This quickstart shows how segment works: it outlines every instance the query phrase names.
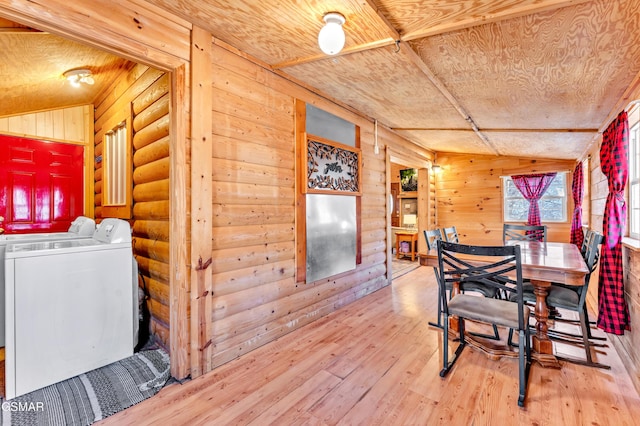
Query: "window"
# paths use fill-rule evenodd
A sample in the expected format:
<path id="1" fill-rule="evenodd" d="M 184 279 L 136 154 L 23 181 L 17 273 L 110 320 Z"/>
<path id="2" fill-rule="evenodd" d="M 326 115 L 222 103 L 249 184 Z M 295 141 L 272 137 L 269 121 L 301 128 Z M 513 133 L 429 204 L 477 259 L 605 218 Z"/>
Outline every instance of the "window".
<path id="1" fill-rule="evenodd" d="M 540 214 L 542 222 L 563 222 L 567 221 L 567 202 L 566 173 L 558 173 L 543 196 L 539 201 Z M 515 185 L 510 177 L 503 177 L 503 195 L 504 217 L 504 222 L 527 222 L 528 218 L 529 203 L 522 195 Z"/>
<path id="2" fill-rule="evenodd" d="M 103 217 L 115 217 L 125 219 L 131 218 L 131 200 L 132 196 L 131 185 L 131 152 L 126 120 L 113 129 L 105 133 L 104 137 L 103 162 Z"/>
<path id="3" fill-rule="evenodd" d="M 628 176 L 629 182 L 629 202 L 628 206 L 629 224 L 629 237 L 636 239 L 640 239 L 640 107 L 636 106 L 629 114 L 629 124 L 630 128 L 629 141 L 629 172 Z"/>

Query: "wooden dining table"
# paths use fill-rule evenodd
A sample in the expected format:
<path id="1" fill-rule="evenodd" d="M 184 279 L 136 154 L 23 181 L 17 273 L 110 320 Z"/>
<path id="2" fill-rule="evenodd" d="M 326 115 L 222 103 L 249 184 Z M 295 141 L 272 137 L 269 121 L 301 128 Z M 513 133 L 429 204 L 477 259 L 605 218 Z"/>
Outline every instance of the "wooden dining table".
<path id="1" fill-rule="evenodd" d="M 554 367 L 559 367 L 559 363 L 553 352 L 553 344 L 548 335 L 548 319 L 549 313 L 546 301 L 548 290 L 552 283 L 559 283 L 578 286 L 583 285 L 588 270 L 578 247 L 574 244 L 553 242 L 521 241 L 512 240 L 507 242 L 507 246 L 516 244 L 521 247 L 521 261 L 523 278 L 529 280 L 533 286 L 536 299 L 534 311 L 536 322 L 535 333 L 532 337 L 532 346 L 534 358 L 543 366 Z M 421 261 L 424 265 L 438 267 L 438 260 L 437 251 L 435 248 L 421 255 Z M 482 349 L 491 354 L 505 354 L 505 348 L 491 348 L 483 347 Z"/>

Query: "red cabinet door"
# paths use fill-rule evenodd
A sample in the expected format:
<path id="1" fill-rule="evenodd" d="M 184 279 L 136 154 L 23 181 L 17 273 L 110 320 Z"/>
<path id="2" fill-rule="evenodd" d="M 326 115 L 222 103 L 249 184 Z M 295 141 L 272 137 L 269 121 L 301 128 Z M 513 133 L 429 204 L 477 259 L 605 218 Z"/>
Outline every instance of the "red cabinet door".
<path id="1" fill-rule="evenodd" d="M 66 231 L 76 217 L 83 214 L 83 146 L 35 140 L 12 136 L 0 135 L 0 216 L 4 216 L 3 227 L 6 233 L 51 232 Z"/>

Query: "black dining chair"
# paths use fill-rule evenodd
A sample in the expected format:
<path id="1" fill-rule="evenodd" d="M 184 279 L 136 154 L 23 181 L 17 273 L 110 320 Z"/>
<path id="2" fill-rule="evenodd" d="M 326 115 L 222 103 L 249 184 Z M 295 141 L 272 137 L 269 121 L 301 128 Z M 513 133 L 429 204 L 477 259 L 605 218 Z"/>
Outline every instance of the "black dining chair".
<path id="1" fill-rule="evenodd" d="M 579 316 L 579 324 L 581 328 L 581 334 L 575 334 L 554 330 L 549 330 L 549 335 L 552 339 L 574 344 L 579 342 L 584 347 L 586 360 L 564 357 L 563 359 L 578 364 L 607 369 L 611 367 L 594 361 L 591 352 L 593 346 L 604 346 L 591 340 L 607 340 L 592 335 L 586 304 L 586 298 L 591 275 L 597 266 L 599 258 L 599 247 L 604 238 L 602 234 L 594 231 L 590 234 L 585 255 L 585 262 L 589 271 L 585 276 L 585 283 L 581 286 L 571 286 L 554 282 L 549 288 L 546 303 L 549 308 L 562 309 L 577 312 Z M 526 303 L 536 304 L 536 297 L 532 289 L 525 289 L 523 296 Z M 565 321 L 561 318 L 555 318 L 555 321 Z"/>
<path id="2" fill-rule="evenodd" d="M 498 296 L 496 289 L 485 286 L 481 283 L 468 282 L 463 291 L 470 291 L 479 293 L 486 297 L 494 298 Z M 425 230 L 424 234 L 426 241 L 428 250 L 435 249 L 437 241 L 443 241 L 443 234 L 440 229 L 437 228 L 433 230 Z M 430 322 L 427 324 L 438 328 L 442 328 L 442 319 L 443 313 L 440 295 L 438 297 L 438 317 L 437 322 Z M 492 335 L 477 333 L 472 333 L 475 335 L 486 338 L 496 340 L 500 339 L 498 327 L 494 326 Z M 434 273 L 437 279 L 438 277 L 438 271 L 437 267 L 434 267 Z M 451 287 L 449 285 L 447 288 L 449 296 L 451 291 Z"/>
<path id="3" fill-rule="evenodd" d="M 516 245 L 512 246 L 474 246 L 438 241 L 437 246 L 438 254 L 440 297 L 444 312 L 443 367 L 439 375 L 444 378 L 451 370 L 467 344 L 467 337 L 465 333 L 465 320 L 477 321 L 495 326 L 501 326 L 518 331 L 519 339 L 518 361 L 519 365 L 519 389 L 518 406 L 524 406 L 531 361 L 530 332 L 528 322 L 530 310 L 524 303 L 520 247 Z M 498 291 L 508 293 L 517 303 L 502 299 L 479 297 L 463 293 L 454 294 L 450 301 L 446 296 L 447 286 L 459 285 L 463 290 L 467 283 L 479 283 Z M 453 355 L 453 359 L 449 360 L 448 336 L 449 320 L 453 315 L 459 318 L 459 343 Z"/>
<path id="4" fill-rule="evenodd" d="M 547 242 L 547 229 L 546 225 L 526 225 L 506 224 L 503 225 L 503 244 L 506 244 L 509 240 L 528 241 L 540 241 L 546 244 Z"/>
<path id="5" fill-rule="evenodd" d="M 444 238 L 445 241 L 450 242 L 459 243 L 459 237 L 455 226 L 451 226 L 453 227 L 447 227 L 443 228 L 443 232 Z"/>

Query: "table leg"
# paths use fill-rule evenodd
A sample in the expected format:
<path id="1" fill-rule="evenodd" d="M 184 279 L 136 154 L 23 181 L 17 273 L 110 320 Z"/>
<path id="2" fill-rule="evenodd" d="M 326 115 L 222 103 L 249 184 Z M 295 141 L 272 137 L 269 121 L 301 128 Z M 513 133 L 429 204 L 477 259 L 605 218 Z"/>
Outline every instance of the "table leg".
<path id="1" fill-rule="evenodd" d="M 547 323 L 548 317 L 548 308 L 546 302 L 546 297 L 551 283 L 546 281 L 530 280 L 534 287 L 534 293 L 536 297 L 535 311 L 536 325 L 536 333 L 532 338 L 533 350 L 541 354 L 553 354 L 553 344 L 548 335 L 548 327 Z"/>

